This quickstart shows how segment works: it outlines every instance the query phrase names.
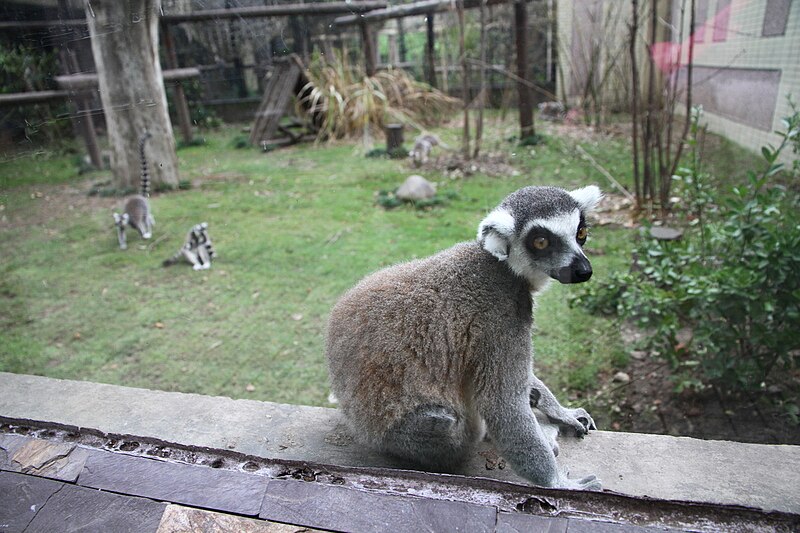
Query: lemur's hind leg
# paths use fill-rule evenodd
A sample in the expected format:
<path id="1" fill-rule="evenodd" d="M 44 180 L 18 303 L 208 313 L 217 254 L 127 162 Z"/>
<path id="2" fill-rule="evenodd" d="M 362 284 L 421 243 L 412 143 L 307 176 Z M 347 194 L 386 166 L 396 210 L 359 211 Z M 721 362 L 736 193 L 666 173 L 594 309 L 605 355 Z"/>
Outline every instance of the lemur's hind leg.
<path id="1" fill-rule="evenodd" d="M 201 269 L 209 269 L 211 266 L 211 258 L 207 248 L 203 245 L 200 245 L 197 250 L 197 255 L 199 262 L 201 265 Z"/>
<path id="2" fill-rule="evenodd" d="M 202 264 L 195 253 L 189 249 L 184 248 L 180 251 L 186 259 L 192 266 L 193 270 L 200 270 L 204 268 Z"/>
<path id="3" fill-rule="evenodd" d="M 468 429 L 465 419 L 452 408 L 434 404 L 427 404 L 420 406 L 406 415 L 384 435 L 381 446 L 384 451 L 402 460 L 430 470 L 452 472 L 463 462 L 472 446 L 474 437 Z"/>

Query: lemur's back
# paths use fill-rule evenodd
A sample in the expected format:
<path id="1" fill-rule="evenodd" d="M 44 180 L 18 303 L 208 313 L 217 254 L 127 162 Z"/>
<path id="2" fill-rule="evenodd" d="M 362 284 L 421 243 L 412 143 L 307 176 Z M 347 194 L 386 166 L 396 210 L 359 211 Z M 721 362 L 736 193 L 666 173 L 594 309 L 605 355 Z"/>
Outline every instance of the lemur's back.
<path id="1" fill-rule="evenodd" d="M 327 344 L 327 352 L 333 389 L 346 416 L 365 425 L 356 429 L 375 435 L 380 433 L 420 403 L 442 403 L 455 406 L 468 403 L 472 378 L 478 370 L 469 366 L 483 363 L 474 357 L 470 327 L 476 315 L 487 316 L 498 311 L 497 306 L 486 307 L 493 299 L 482 294 L 516 282 L 507 269 L 474 243 L 462 243 L 429 258 L 390 267 L 367 277 L 342 297 L 331 313 Z M 508 302 L 510 311 L 503 313 L 516 321 L 519 312 L 526 314 L 530 326 L 530 294 L 523 290 L 520 302 Z"/>

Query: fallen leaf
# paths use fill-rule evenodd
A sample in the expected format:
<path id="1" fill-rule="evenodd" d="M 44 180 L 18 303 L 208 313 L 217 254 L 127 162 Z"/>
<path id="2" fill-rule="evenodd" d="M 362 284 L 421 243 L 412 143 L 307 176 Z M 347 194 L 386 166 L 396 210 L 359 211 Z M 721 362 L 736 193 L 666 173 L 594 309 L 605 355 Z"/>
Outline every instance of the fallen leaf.
<path id="1" fill-rule="evenodd" d="M 155 328 L 159 329 L 163 329 L 165 327 L 163 323 L 159 322 L 156 322 L 154 325 Z"/>
<path id="2" fill-rule="evenodd" d="M 252 384 L 248 384 L 245 388 L 245 389 L 247 392 L 251 392 L 255 391 L 255 386 Z"/>
<path id="3" fill-rule="evenodd" d="M 296 321 L 299 321 L 303 319 L 303 315 L 299 313 L 296 313 L 291 315 L 291 318 Z"/>
<path id="4" fill-rule="evenodd" d="M 80 332 L 75 332 L 73 336 L 74 338 L 74 339 L 78 340 L 82 338 L 82 336 Z"/>

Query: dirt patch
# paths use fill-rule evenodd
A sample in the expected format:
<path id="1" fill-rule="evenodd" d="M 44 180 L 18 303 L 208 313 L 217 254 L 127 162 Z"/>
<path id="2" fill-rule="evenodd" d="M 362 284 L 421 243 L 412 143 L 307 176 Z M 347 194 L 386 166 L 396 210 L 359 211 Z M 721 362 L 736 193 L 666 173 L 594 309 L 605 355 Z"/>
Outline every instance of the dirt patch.
<path id="1" fill-rule="evenodd" d="M 521 173 L 509 163 L 506 154 L 498 152 L 491 152 L 479 155 L 477 158 L 465 159 L 461 153 L 449 152 L 432 158 L 418 166 L 409 160 L 408 167 L 417 172 L 438 172 L 451 179 L 457 179 L 473 175 L 478 173 L 493 177 L 517 176 Z"/>
<path id="2" fill-rule="evenodd" d="M 610 226 L 630 228 L 638 227 L 638 222 L 633 209 L 633 204 L 627 197 L 622 195 L 605 193 L 597 207 L 588 217 L 591 224 L 601 226 Z"/>
<path id="3" fill-rule="evenodd" d="M 592 396 L 593 414 L 602 421 L 603 429 L 644 433 L 664 434 L 709 439 L 768 444 L 800 444 L 800 425 L 793 423 L 782 403 L 800 397 L 800 369 L 788 373 L 777 383 L 756 394 L 725 393 L 713 387 L 700 391 L 685 391 L 676 394 L 673 374 L 665 361 L 646 352 L 633 350 L 628 367 L 614 376 L 600 376 L 604 386 Z M 637 335 L 631 328 L 626 328 L 624 336 Z"/>
<path id="4" fill-rule="evenodd" d="M 16 191 L 30 197 L 31 201 L 26 203 L 24 207 L 5 206 L 0 214 L 0 230 L 45 225 L 52 220 L 61 220 L 74 216 L 85 216 L 96 212 L 106 210 L 109 214 L 110 226 L 112 210 L 121 208 L 122 199 L 113 197 L 88 196 L 92 184 L 92 180 L 54 185 L 43 185 L 17 188 Z"/>

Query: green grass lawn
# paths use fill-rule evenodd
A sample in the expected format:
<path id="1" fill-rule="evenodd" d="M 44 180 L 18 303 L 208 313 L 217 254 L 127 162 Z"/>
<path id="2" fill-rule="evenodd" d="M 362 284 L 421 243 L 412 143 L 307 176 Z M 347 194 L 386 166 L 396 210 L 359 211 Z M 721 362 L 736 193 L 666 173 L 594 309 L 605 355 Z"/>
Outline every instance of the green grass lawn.
<path id="1" fill-rule="evenodd" d="M 0 370 L 150 388 L 323 406 L 329 392 L 323 349 L 325 324 L 330 308 L 340 294 L 366 274 L 393 263 L 424 256 L 473 237 L 480 219 L 511 191 L 529 184 L 553 184 L 569 188 L 594 183 L 609 191 L 605 178 L 575 157 L 572 140 L 550 136 L 547 144 L 525 149 L 505 140 L 515 133 L 513 118 L 490 120 L 485 148 L 506 154 L 520 172 L 518 176 L 490 177 L 479 175 L 455 180 L 429 174 L 425 177 L 440 184 L 440 192 L 455 194 L 446 205 L 423 211 L 405 207 L 387 211 L 374 203 L 376 191 L 396 188 L 412 171 L 403 161 L 364 158 L 364 150 L 355 144 L 307 145 L 266 153 L 232 147 L 239 130 L 232 127 L 205 133 L 206 145 L 179 150 L 181 178 L 195 183 L 191 190 L 154 195 L 152 202 L 157 224 L 150 242 L 131 234 L 127 251 L 118 250 L 110 212 L 119 199 L 85 196 L 92 183 L 108 178 L 107 172 L 78 177 L 73 156 L 45 150 L 0 159 Z M 580 288 L 555 284 L 538 300 L 536 362 L 546 383 L 563 399 L 593 388 L 600 376 L 610 375 L 627 361 L 615 323 L 568 307 L 567 296 Z M 187 264 L 162 269 L 161 261 L 175 253 L 191 225 L 207 220 L 219 256 L 210 271 L 194 272 Z M 587 248 L 604 252 L 592 258 L 597 280 L 629 265 L 630 230 L 603 227 L 593 230 Z M 585 147 L 625 184 L 630 181 L 625 140 L 612 140 Z M 459 131 L 443 129 L 441 133 L 452 146 L 458 146 Z"/>

